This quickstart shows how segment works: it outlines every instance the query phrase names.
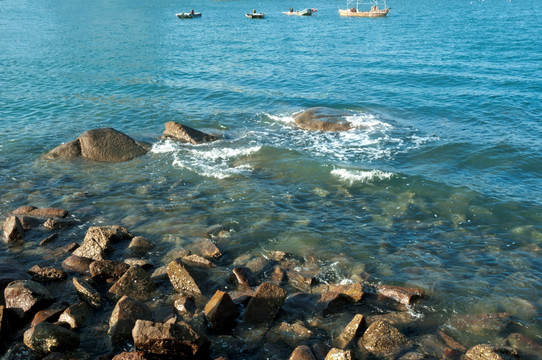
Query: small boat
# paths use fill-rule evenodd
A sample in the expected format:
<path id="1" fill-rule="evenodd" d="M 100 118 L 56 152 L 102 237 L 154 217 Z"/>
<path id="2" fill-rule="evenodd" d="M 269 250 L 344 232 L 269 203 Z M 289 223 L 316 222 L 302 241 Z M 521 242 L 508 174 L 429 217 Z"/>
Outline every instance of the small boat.
<path id="1" fill-rule="evenodd" d="M 308 8 L 298 11 L 292 11 L 284 12 L 282 13 L 288 15 L 293 16 L 291 15 L 298 16 L 311 16 L 312 14 L 317 12 L 317 9 L 312 8 Z"/>
<path id="2" fill-rule="evenodd" d="M 372 0 L 368 3 L 362 3 L 358 0 L 347 0 L 347 10 L 339 9 L 340 16 L 353 17 L 386 17 L 391 9 L 387 7 L 386 0 Z M 371 4 L 371 7 L 367 10 L 360 10 L 359 5 L 361 4 L 362 6 L 367 5 L 367 9 Z M 356 1 L 356 6 L 354 6 L 354 1 Z"/>
<path id="3" fill-rule="evenodd" d="M 254 13 L 249 13 L 245 14 L 247 18 L 256 19 L 264 19 L 265 17 L 265 13 L 260 13 L 252 12 Z"/>
<path id="4" fill-rule="evenodd" d="M 188 12 L 186 13 L 177 13 L 176 16 L 180 19 L 186 19 L 197 18 L 201 17 L 202 14 L 200 13 Z"/>

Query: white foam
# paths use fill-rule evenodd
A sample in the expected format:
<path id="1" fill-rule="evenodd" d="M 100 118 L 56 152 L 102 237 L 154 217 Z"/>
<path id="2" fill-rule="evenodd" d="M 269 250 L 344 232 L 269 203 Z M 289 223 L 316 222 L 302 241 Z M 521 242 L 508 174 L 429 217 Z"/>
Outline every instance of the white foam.
<path id="1" fill-rule="evenodd" d="M 367 171 L 357 170 L 337 169 L 331 170 L 331 174 L 337 176 L 341 180 L 350 183 L 351 185 L 356 182 L 366 183 L 371 182 L 375 180 L 385 180 L 389 179 L 394 176 L 394 173 L 388 172 L 384 172 L 380 170 L 373 170 Z"/>
<path id="2" fill-rule="evenodd" d="M 225 160 L 242 156 L 247 156 L 260 150 L 262 146 L 252 146 L 254 147 L 236 149 L 232 148 L 226 148 L 196 149 L 192 149 L 188 150 L 194 155 L 202 159 L 213 161 L 220 160 Z"/>
<path id="3" fill-rule="evenodd" d="M 265 115 L 271 119 L 271 120 L 288 124 L 290 124 L 294 123 L 294 115 L 297 113 L 294 113 L 290 115 L 273 115 L 265 113 L 263 114 Z"/>
<path id="4" fill-rule="evenodd" d="M 167 139 L 167 140 L 155 143 L 153 145 L 150 151 L 153 153 L 159 154 L 164 153 L 168 153 L 173 152 L 178 150 L 179 148 L 177 143 L 171 140 Z"/>

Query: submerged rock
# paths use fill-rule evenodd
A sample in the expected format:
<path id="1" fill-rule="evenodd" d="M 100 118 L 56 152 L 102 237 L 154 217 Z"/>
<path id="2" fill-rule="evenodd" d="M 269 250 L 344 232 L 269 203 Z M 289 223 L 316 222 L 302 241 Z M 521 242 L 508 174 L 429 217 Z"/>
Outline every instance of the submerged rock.
<path id="1" fill-rule="evenodd" d="M 517 351 L 510 347 L 504 347 L 487 344 L 481 344 L 473 347 L 466 352 L 465 357 L 466 360 L 514 360 L 519 358 Z"/>
<path id="2" fill-rule="evenodd" d="M 112 243 L 116 241 L 129 240 L 134 237 L 128 232 L 128 230 L 120 226 L 101 226 L 99 227 L 90 227 L 85 235 L 82 245 L 73 252 L 73 255 L 97 260 L 102 260 L 106 253 L 112 251 Z"/>
<path id="3" fill-rule="evenodd" d="M 379 295 L 390 298 L 396 301 L 401 304 L 406 305 L 410 305 L 413 301 L 417 299 L 424 298 L 425 294 L 424 290 L 417 288 L 410 288 L 395 286 L 383 285 L 378 287 L 377 291 Z"/>
<path id="4" fill-rule="evenodd" d="M 62 144 L 43 156 L 44 159 L 73 159 L 81 157 L 87 160 L 106 162 L 121 162 L 130 160 L 147 154 L 147 149 L 128 136 L 112 128 L 99 128 L 88 130 L 83 133 L 75 140 L 71 142 Z"/>
<path id="5" fill-rule="evenodd" d="M 109 321 L 109 330 L 108 332 L 111 337 L 111 342 L 114 344 L 118 344 L 131 338 L 132 330 L 137 320 L 151 320 L 152 315 L 150 309 L 143 303 L 125 296 L 123 296 L 116 304 Z"/>
<path id="6" fill-rule="evenodd" d="M 347 121 L 346 117 L 352 114 L 342 111 L 324 107 L 316 107 L 294 114 L 294 123 L 299 127 L 305 130 L 318 131 L 347 131 L 352 128 L 352 124 Z"/>
<path id="7" fill-rule="evenodd" d="M 56 351 L 62 352 L 75 349 L 79 346 L 80 339 L 77 334 L 61 326 L 45 322 L 43 322 L 38 324 L 24 333 L 24 343 L 30 348 L 41 353 L 47 354 Z"/>
<path id="8" fill-rule="evenodd" d="M 170 121 L 165 124 L 165 130 L 163 134 L 166 137 L 172 138 L 179 141 L 186 143 L 197 144 L 212 142 L 218 140 L 218 138 L 212 135 L 207 134 L 195 129 L 191 128 L 187 126 L 173 121 Z"/>
<path id="9" fill-rule="evenodd" d="M 272 283 L 264 282 L 258 288 L 256 292 L 255 292 L 247 306 L 244 316 L 245 322 L 262 323 L 271 322 L 277 315 L 286 297 L 287 291 Z"/>

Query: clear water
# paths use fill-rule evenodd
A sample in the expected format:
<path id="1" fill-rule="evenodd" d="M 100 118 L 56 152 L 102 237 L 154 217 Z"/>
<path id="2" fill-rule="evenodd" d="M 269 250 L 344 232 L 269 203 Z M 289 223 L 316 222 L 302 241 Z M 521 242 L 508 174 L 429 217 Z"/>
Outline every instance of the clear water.
<path id="1" fill-rule="evenodd" d="M 312 254 L 331 266 L 339 278 L 351 278 L 353 269 L 368 271 L 375 282 L 422 287 L 428 291 L 443 322 L 453 314 L 509 311 L 526 334 L 542 342 L 542 144 L 540 137 L 542 130 L 542 3 L 538 0 L 449 0 L 390 1 L 391 15 L 382 19 L 350 19 L 337 16 L 344 1 L 182 1 L 5 1 L 0 2 L 0 212 L 4 214 L 21 205 L 63 207 L 80 221 L 79 233 L 93 224 L 119 224 L 160 244 L 161 256 L 178 244 L 175 239 L 196 239 L 217 223 L 230 227 L 232 236 L 219 245 L 233 258 L 246 253 L 257 255 L 270 249 Z M 40 155 L 86 130 L 98 127 L 111 127 L 154 145 L 146 156 L 121 164 L 42 161 Z M 292 125 L 292 113 L 314 106 L 324 106 L 350 111 L 356 128 L 346 133 L 316 133 L 299 130 Z M 202 146 L 182 145 L 160 139 L 165 122 L 172 120 L 224 137 L 220 142 Z M 299 18 L 280 14 L 289 8 L 317 7 L 317 16 Z M 17 256 L 25 263 L 40 262 L 40 249 L 31 244 Z M 178 20 L 174 13 L 192 9 L 204 13 L 201 19 Z M 248 20 L 243 15 L 254 8 L 268 14 L 265 20 Z M 4 248 L 0 257 L 12 256 Z"/>

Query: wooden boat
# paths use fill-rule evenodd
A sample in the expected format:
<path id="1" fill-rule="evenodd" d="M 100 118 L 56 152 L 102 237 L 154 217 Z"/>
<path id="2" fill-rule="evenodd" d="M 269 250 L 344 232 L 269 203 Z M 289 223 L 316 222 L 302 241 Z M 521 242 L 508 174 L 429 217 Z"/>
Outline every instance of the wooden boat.
<path id="1" fill-rule="evenodd" d="M 201 17 L 201 13 L 196 13 L 188 12 L 186 13 L 177 13 L 176 16 L 181 19 L 186 19 L 197 18 Z"/>
<path id="2" fill-rule="evenodd" d="M 265 18 L 265 14 L 263 13 L 256 13 L 252 12 L 254 13 L 249 13 L 245 14 L 247 18 L 256 19 L 263 19 Z"/>
<path id="3" fill-rule="evenodd" d="M 298 11 L 292 11 L 284 12 L 282 13 L 288 15 L 293 16 L 311 16 L 312 14 L 317 12 L 317 9 L 312 8 L 308 8 Z"/>
<path id="4" fill-rule="evenodd" d="M 347 10 L 339 9 L 340 16 L 353 17 L 386 17 L 391 9 L 387 7 L 386 0 L 372 0 L 368 3 L 362 3 L 358 0 L 347 0 Z M 360 10 L 360 3 L 363 7 L 365 4 L 368 10 Z M 356 1 L 356 5 L 354 7 L 354 1 Z"/>

